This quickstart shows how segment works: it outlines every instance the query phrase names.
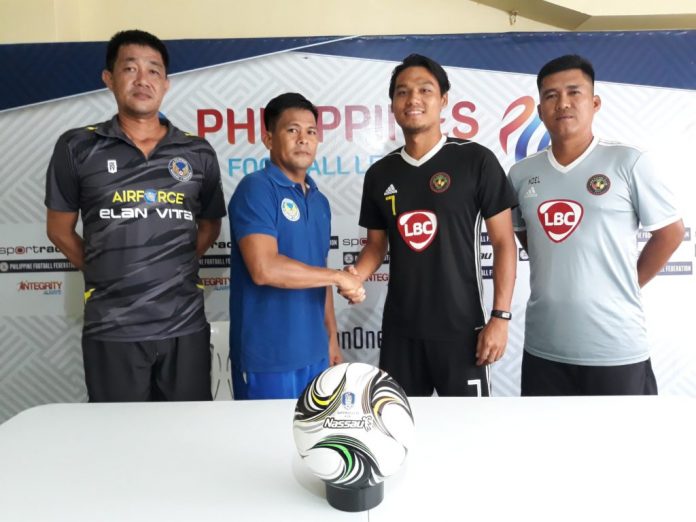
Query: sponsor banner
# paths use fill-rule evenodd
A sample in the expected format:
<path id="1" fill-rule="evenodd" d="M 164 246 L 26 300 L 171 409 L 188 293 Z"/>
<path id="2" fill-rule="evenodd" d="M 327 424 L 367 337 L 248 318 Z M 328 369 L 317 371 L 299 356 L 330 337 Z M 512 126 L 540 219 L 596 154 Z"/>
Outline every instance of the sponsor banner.
<path id="1" fill-rule="evenodd" d="M 689 261 L 684 262 L 669 262 L 660 270 L 659 275 L 693 275 L 693 262 Z"/>
<path id="2" fill-rule="evenodd" d="M 74 271 L 70 273 L 59 273 L 47 271 L 24 273 L 5 273 L 0 281 L 3 288 L 4 299 L 0 300 L 0 315 L 4 318 L 24 316 L 34 316 L 38 314 L 48 316 L 81 316 L 83 308 L 83 282 L 81 273 Z"/>
<path id="3" fill-rule="evenodd" d="M 201 269 L 208 268 L 224 268 L 230 266 L 230 262 L 229 253 L 225 254 L 219 255 L 204 255 L 199 261 L 199 265 Z"/>
<path id="4" fill-rule="evenodd" d="M 223 290 L 229 290 L 230 280 L 229 276 L 217 276 L 213 277 L 201 277 L 200 280 L 201 284 L 203 284 L 206 290 L 211 289 L 216 291 Z"/>
<path id="5" fill-rule="evenodd" d="M 63 282 L 55 280 L 51 281 L 37 281 L 23 280 L 18 283 L 17 288 L 17 292 L 40 292 L 46 295 L 62 295 L 62 290 Z"/>
<path id="6" fill-rule="evenodd" d="M 6 260 L 0 261 L 0 274 L 7 273 L 47 272 L 70 272 L 77 271 L 77 268 L 66 259 L 32 259 L 20 260 Z"/>

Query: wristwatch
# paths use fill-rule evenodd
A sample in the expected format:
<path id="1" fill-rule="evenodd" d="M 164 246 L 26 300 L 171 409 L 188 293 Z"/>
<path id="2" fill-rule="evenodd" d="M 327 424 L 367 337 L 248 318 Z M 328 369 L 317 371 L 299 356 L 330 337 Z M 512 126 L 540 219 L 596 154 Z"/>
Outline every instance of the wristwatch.
<path id="1" fill-rule="evenodd" d="M 512 316 L 512 314 L 508 311 L 494 309 L 492 310 L 491 311 L 491 317 L 495 317 L 506 320 L 511 320 Z"/>

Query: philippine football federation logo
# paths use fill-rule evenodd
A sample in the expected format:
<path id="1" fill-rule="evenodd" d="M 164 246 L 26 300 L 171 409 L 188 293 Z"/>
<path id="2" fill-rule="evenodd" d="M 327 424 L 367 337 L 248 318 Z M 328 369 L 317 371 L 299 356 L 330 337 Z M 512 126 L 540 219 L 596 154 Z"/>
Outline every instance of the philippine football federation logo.
<path id="1" fill-rule="evenodd" d="M 355 394 L 351 392 L 347 392 L 343 393 L 341 398 L 341 402 L 344 408 L 348 410 L 352 408 L 355 402 Z"/>
<path id="2" fill-rule="evenodd" d="M 178 181 L 183 182 L 189 181 L 193 175 L 193 171 L 191 166 L 188 161 L 180 157 L 176 157 L 169 161 L 168 169 L 172 177 Z"/>
<path id="3" fill-rule="evenodd" d="M 398 216 L 397 221 L 397 226 L 402 238 L 411 249 L 417 252 L 425 250 L 433 241 L 437 233 L 438 227 L 436 215 L 432 212 L 424 210 L 417 210 L 404 213 Z"/>
<path id="4" fill-rule="evenodd" d="M 284 198 L 281 203 L 281 210 L 283 214 L 289 221 L 294 222 L 298 221 L 300 218 L 300 211 L 298 206 L 293 200 L 288 198 Z"/>
<path id="5" fill-rule="evenodd" d="M 118 169 L 117 160 L 113 159 L 108 159 L 107 162 L 107 169 L 108 173 L 112 174 L 117 173 Z"/>
<path id="6" fill-rule="evenodd" d="M 583 208 L 580 203 L 570 200 L 550 200 L 542 203 L 538 208 L 537 213 L 542 227 L 549 238 L 555 243 L 559 243 L 565 240 L 576 230 L 582 219 L 583 215 Z"/>
<path id="7" fill-rule="evenodd" d="M 435 174 L 430 178 L 429 185 L 432 191 L 436 193 L 442 193 L 446 191 L 450 186 L 451 181 L 450 177 L 447 173 L 443 172 L 439 172 Z"/>
<path id="8" fill-rule="evenodd" d="M 590 194 L 599 196 L 604 194 L 609 191 L 611 184 L 610 180 L 606 175 L 602 174 L 597 174 L 592 176 L 588 179 L 586 187 Z"/>
<path id="9" fill-rule="evenodd" d="M 515 144 L 515 160 L 518 161 L 526 157 L 531 146 L 534 152 L 542 150 L 548 146 L 550 142 L 550 135 L 545 130 L 539 117 L 536 113 L 536 105 L 534 99 L 530 96 L 522 96 L 511 103 L 507 108 L 502 118 L 503 122 L 509 120 L 501 129 L 499 135 L 499 141 L 504 152 L 508 154 L 508 147 L 512 145 L 510 138 L 515 132 L 524 127 Z M 518 113 L 515 117 L 509 116 L 514 112 Z M 538 145 L 534 149 L 534 144 L 538 139 Z"/>

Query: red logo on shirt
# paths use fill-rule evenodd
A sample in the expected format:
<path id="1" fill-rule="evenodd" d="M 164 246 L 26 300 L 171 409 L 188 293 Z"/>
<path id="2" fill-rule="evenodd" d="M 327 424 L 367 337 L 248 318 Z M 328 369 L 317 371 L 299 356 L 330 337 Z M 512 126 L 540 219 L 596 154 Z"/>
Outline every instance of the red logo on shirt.
<path id="1" fill-rule="evenodd" d="M 400 214 L 397 219 L 397 227 L 403 239 L 410 248 L 416 252 L 420 252 L 424 250 L 431 244 L 435 237 L 437 232 L 437 218 L 435 214 L 429 211 L 423 210 L 417 210 Z"/>
<path id="2" fill-rule="evenodd" d="M 548 237 L 554 242 L 559 243 L 565 240 L 575 231 L 582 219 L 583 215 L 583 208 L 580 203 L 570 200 L 552 200 L 541 203 L 538 208 L 537 213 L 541 224 Z"/>

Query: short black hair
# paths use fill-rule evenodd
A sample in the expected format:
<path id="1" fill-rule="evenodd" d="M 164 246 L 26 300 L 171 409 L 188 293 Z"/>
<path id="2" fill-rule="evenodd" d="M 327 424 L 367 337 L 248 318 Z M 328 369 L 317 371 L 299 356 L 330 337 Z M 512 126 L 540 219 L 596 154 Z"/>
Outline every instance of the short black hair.
<path id="1" fill-rule="evenodd" d="M 121 46 L 134 44 L 149 47 L 159 52 L 161 56 L 165 69 L 165 73 L 168 69 L 169 63 L 169 57 L 167 49 L 163 42 L 157 37 L 150 33 L 140 30 L 125 30 L 114 34 L 108 43 L 106 54 L 106 70 L 112 72 Z"/>
<path id="2" fill-rule="evenodd" d="M 537 87 L 540 92 L 544 78 L 555 73 L 573 69 L 580 69 L 584 74 L 590 78 L 592 85 L 594 85 L 595 77 L 595 72 L 592 63 L 582 56 L 575 54 L 569 54 L 554 59 L 545 64 L 540 70 L 537 76 Z"/>
<path id="3" fill-rule="evenodd" d="M 395 67 L 392 73 L 389 88 L 389 100 L 393 99 L 396 84 L 396 80 L 399 74 L 409 67 L 423 67 L 429 71 L 436 79 L 439 85 L 441 95 L 446 94 L 450 88 L 450 83 L 447 74 L 441 65 L 430 58 L 419 54 L 411 54 L 403 59 L 402 63 Z"/>
<path id="4" fill-rule="evenodd" d="M 298 93 L 293 93 L 289 92 L 277 96 L 268 102 L 264 110 L 263 120 L 266 130 L 272 132 L 278 120 L 283 112 L 288 109 L 301 109 L 310 111 L 318 122 L 318 110 L 311 102 L 302 95 Z"/>

